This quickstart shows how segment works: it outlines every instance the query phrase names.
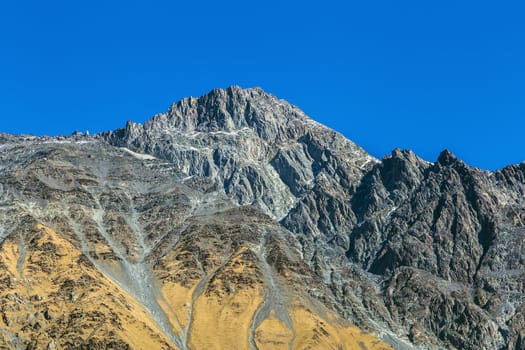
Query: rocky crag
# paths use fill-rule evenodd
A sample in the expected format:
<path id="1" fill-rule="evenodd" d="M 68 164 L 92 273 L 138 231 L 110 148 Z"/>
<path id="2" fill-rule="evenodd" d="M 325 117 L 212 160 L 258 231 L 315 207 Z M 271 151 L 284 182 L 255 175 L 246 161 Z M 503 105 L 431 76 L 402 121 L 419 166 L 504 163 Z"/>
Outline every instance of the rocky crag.
<path id="1" fill-rule="evenodd" d="M 0 348 L 13 349 L 153 349 L 525 349 L 525 163 L 490 172 L 470 167 L 445 150 L 434 163 L 427 163 L 408 150 L 394 150 L 391 155 L 379 161 L 351 141 L 307 117 L 300 109 L 259 89 L 230 88 L 214 90 L 201 98 L 186 98 L 143 124 L 128 122 L 124 128 L 91 136 L 78 133 L 68 137 L 41 137 L 0 134 Z"/>

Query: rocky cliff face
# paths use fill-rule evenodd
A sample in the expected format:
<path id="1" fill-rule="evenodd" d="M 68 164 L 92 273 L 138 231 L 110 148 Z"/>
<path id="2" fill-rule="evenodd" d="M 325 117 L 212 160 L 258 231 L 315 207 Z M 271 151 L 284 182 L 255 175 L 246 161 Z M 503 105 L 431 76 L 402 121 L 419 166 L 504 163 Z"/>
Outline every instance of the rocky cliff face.
<path id="1" fill-rule="evenodd" d="M 1 316 L 0 341 L 6 348 L 133 348 L 226 349 L 321 348 L 406 349 L 523 349 L 525 345 L 525 164 L 514 165 L 493 173 L 471 168 L 445 150 L 434 164 L 423 161 L 409 151 L 393 150 L 392 155 L 379 161 L 343 136 L 309 119 L 300 109 L 259 89 L 217 89 L 202 97 L 184 99 L 142 125 L 128 121 L 125 128 L 92 136 L 76 135 L 64 138 L 0 135 L 0 279 Z"/>

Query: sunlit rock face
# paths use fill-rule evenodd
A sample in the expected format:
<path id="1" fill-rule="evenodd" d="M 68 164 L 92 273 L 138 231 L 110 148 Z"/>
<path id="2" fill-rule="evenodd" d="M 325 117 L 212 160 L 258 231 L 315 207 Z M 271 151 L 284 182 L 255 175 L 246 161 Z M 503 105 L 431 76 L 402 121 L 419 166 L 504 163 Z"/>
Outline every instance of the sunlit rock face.
<path id="1" fill-rule="evenodd" d="M 523 349 L 525 342 L 525 164 L 514 165 L 493 173 L 471 168 L 445 150 L 434 164 L 425 162 L 409 151 L 394 150 L 391 155 L 379 161 L 349 140 L 307 117 L 300 109 L 259 89 L 217 89 L 202 97 L 184 99 L 142 125 L 128 121 L 125 128 L 90 136 L 78 134 L 53 138 L 0 134 L 0 349 L 386 349 Z"/>

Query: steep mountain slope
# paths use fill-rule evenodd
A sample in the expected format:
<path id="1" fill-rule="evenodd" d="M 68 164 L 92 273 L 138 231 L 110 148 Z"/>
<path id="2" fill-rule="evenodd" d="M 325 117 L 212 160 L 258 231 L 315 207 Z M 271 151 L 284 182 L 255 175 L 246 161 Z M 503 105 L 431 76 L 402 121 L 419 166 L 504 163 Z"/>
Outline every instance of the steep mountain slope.
<path id="1" fill-rule="evenodd" d="M 364 169 L 377 161 L 359 147 L 339 134 L 313 121 L 297 108 L 258 89 L 241 89 L 234 87 L 225 90 L 217 89 L 200 98 L 188 98 L 172 105 L 167 113 L 157 115 L 143 125 L 128 122 L 126 128 L 100 135 L 103 139 L 116 146 L 126 147 L 170 161 L 175 165 L 177 174 L 184 177 L 212 179 L 214 184 L 240 205 L 255 205 L 276 219 L 281 219 L 304 198 L 311 192 L 325 192 L 319 187 L 328 182 L 337 189 L 337 196 L 342 206 L 350 190 L 363 175 Z M 316 234 L 322 234 L 322 224 L 338 230 L 346 229 L 349 218 L 339 222 L 332 222 L 329 216 L 321 215 L 307 228 Z"/>
<path id="2" fill-rule="evenodd" d="M 24 224 L 29 226 L 17 228 L 19 234 L 8 238 L 3 242 L 0 263 L 3 284 L 0 288 L 2 302 L 1 311 L 3 324 L 1 338 L 3 347 L 10 345 L 16 348 L 42 349 L 49 348 L 79 348 L 88 349 L 109 347 L 114 348 L 126 348 L 130 346 L 134 348 L 169 348 L 170 341 L 162 332 L 144 307 L 100 272 L 68 241 L 52 230 L 39 224 L 33 226 L 29 218 Z"/>
<path id="3" fill-rule="evenodd" d="M 52 138 L 0 135 L 0 267 L 2 310 L 0 341 L 5 348 L 145 348 L 216 349 L 379 349 L 396 348 L 521 349 L 525 347 L 525 162 L 493 173 L 469 167 L 445 150 L 433 165 L 420 159 L 409 151 L 394 150 L 391 156 L 379 161 L 343 136 L 311 120 L 298 108 L 259 89 L 217 89 L 202 97 L 184 99 L 144 124 L 128 122 L 125 128 L 96 135 Z"/>

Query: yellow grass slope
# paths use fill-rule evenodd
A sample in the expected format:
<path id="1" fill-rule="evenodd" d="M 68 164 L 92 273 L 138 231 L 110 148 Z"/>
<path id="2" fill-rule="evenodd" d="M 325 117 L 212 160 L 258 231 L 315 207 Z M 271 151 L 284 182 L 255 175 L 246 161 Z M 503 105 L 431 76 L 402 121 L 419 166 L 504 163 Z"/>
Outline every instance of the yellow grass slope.
<path id="1" fill-rule="evenodd" d="M 147 311 L 133 298 L 99 271 L 75 246 L 48 227 L 37 225 L 34 229 L 19 235 L 12 235 L 1 244 L 0 251 L 0 349 L 30 348 L 35 349 L 173 349 L 177 348 L 157 326 Z M 274 311 L 255 327 L 254 317 L 263 304 L 267 283 L 256 254 L 248 245 L 241 245 L 231 252 L 215 250 L 202 261 L 195 256 L 197 251 L 174 251 L 163 257 L 155 273 L 161 286 L 160 304 L 166 312 L 173 327 L 173 332 L 179 335 L 188 349 L 202 350 L 215 349 L 252 349 L 254 344 L 259 350 L 290 349 L 332 349 L 385 350 L 391 348 L 373 336 L 362 332 L 337 316 L 326 311 L 320 315 L 306 297 L 297 296 L 286 311 L 290 317 L 292 328 L 277 317 Z"/>
<path id="2" fill-rule="evenodd" d="M 346 321 L 329 313 L 325 319 L 314 313 L 306 307 L 299 305 L 295 305 L 292 311 L 292 317 L 294 328 L 296 331 L 296 337 L 293 345 L 293 349 L 298 349 L 326 350 L 331 349 L 336 350 L 347 349 L 370 350 L 392 350 L 391 346 L 351 325 Z"/>
<path id="3" fill-rule="evenodd" d="M 206 275 L 196 265 L 187 262 L 195 260 L 195 256 L 187 251 L 170 253 L 164 259 L 162 272 L 156 271 L 158 275 L 164 275 L 162 291 L 167 302 L 176 313 L 183 326 L 188 328 L 188 348 L 197 350 L 218 349 L 253 349 L 250 343 L 250 334 L 255 313 L 263 303 L 266 285 L 262 274 L 257 265 L 257 258 L 249 247 L 243 245 L 225 261 L 217 255 L 209 257 L 208 265 L 212 266 Z M 292 321 L 293 330 L 277 318 L 274 311 L 270 312 L 269 317 L 261 322 L 253 333 L 253 341 L 259 350 L 290 349 L 334 349 L 383 350 L 392 349 L 389 345 L 369 334 L 363 332 L 338 316 L 326 312 L 324 318 L 307 306 L 310 302 L 297 300 L 289 306 L 288 312 Z M 197 285 L 205 282 L 200 293 L 196 292 Z"/>
<path id="4" fill-rule="evenodd" d="M 196 300 L 193 312 L 194 319 L 190 329 L 190 347 L 196 349 L 249 349 L 249 340 L 250 328 L 253 317 L 262 302 L 263 285 L 255 266 L 253 253 L 247 247 L 242 247 L 221 269 L 217 271 L 207 285 L 204 293 Z"/>
<path id="5" fill-rule="evenodd" d="M 293 340 L 293 334 L 286 324 L 277 318 L 276 317 L 273 311 L 267 319 L 266 319 L 257 327 L 254 339 L 258 348 L 261 349 L 273 350 L 284 349 L 289 349 L 289 345 Z"/>
<path id="6" fill-rule="evenodd" d="M 35 349 L 107 349 L 173 349 L 174 347 L 158 328 L 144 308 L 115 284 L 99 272 L 75 247 L 52 230 L 38 224 L 33 231 L 21 236 L 12 236 L 3 242 L 0 251 L 0 338 L 2 349 L 28 348 Z"/>

